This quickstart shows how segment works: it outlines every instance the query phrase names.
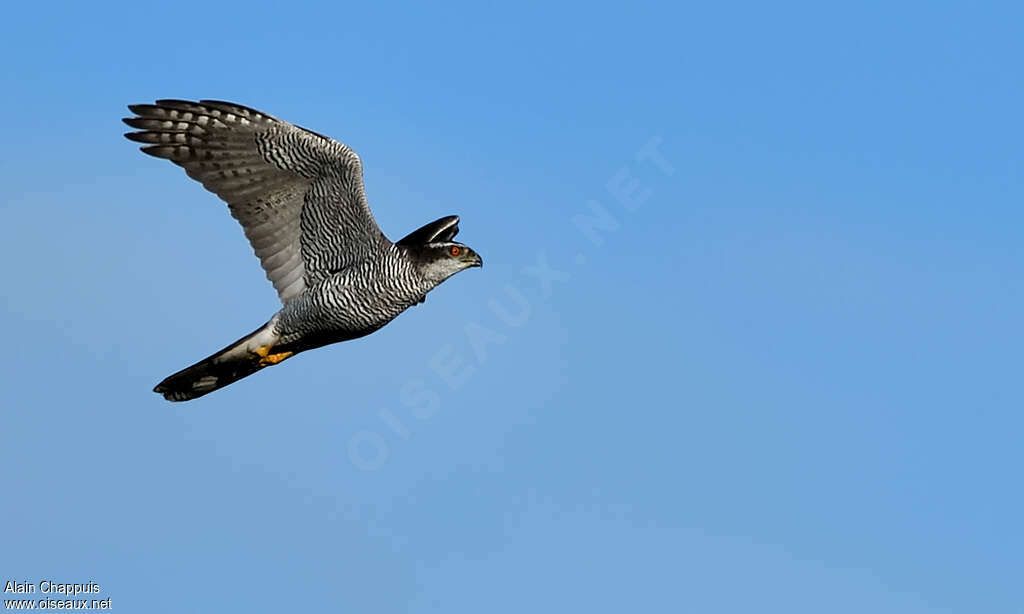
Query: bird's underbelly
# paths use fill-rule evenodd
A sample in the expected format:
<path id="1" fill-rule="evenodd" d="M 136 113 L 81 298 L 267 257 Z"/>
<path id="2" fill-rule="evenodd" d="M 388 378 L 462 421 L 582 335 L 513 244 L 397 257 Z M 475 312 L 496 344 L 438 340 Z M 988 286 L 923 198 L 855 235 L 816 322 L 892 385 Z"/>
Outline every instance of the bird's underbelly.
<path id="1" fill-rule="evenodd" d="M 289 304 L 282 310 L 278 326 L 285 349 L 292 347 L 306 349 L 357 338 L 373 333 L 391 321 L 419 299 L 388 292 L 379 292 L 368 296 L 360 293 L 335 291 L 303 297 L 293 305 Z"/>
<path id="2" fill-rule="evenodd" d="M 377 326 L 353 330 L 342 329 L 330 330 L 317 330 L 303 333 L 299 335 L 290 335 L 285 337 L 286 342 L 276 345 L 274 349 L 275 352 L 295 352 L 304 351 L 332 344 L 356 339 L 370 334 L 381 328 L 386 322 Z"/>

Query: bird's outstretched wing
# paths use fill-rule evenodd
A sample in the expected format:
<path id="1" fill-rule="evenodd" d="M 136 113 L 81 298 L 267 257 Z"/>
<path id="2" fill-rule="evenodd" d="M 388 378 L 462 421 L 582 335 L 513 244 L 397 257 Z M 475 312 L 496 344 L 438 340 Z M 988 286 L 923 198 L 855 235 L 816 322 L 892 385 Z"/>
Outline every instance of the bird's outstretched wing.
<path id="1" fill-rule="evenodd" d="M 360 159 L 354 151 L 342 143 L 238 104 L 215 101 L 158 100 L 155 104 L 129 105 L 135 116 L 122 121 L 139 131 L 124 134 L 128 139 L 145 144 L 140 150 L 156 157 L 167 159 L 184 168 L 187 174 L 228 203 L 230 212 L 239 222 L 282 302 L 286 302 L 331 273 L 360 261 L 388 244 L 373 218 L 365 196 Z"/>

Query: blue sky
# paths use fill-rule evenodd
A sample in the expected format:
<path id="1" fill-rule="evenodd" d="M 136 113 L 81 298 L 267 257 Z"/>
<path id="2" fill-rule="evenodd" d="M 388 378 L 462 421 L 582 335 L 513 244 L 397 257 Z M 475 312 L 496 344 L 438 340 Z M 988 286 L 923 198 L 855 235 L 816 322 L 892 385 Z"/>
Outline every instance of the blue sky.
<path id="1" fill-rule="evenodd" d="M 735 3 L 695 6 L 650 3 L 628 8 L 585 3 L 288 5 L 17 4 L 0 23 L 0 109 L 6 119 L 0 158 L 0 236 L 8 261 L 0 309 L 6 346 L 0 357 L 3 404 L 0 574 L 19 581 L 97 582 L 119 612 L 875 612 L 1023 612 L 1021 317 L 1023 309 L 1021 7 L 1010 3 L 859 3 Z M 171 164 L 141 155 L 122 135 L 126 104 L 167 97 L 231 99 L 345 141 L 361 154 L 375 218 L 392 239 L 445 214 L 462 216 L 462 239 L 482 254 L 487 267 L 457 276 L 374 336 L 305 354 L 191 404 L 169 404 L 150 391 L 155 382 L 256 328 L 278 308 L 275 294 L 225 207 Z M 596 240 L 579 226 L 596 208 L 605 218 Z"/>

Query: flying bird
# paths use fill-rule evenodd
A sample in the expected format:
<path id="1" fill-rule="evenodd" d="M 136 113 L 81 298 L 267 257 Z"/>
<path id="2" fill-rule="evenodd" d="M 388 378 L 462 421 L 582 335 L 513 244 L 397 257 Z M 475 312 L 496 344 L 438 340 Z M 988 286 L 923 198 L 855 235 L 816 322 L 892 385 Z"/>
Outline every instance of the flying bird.
<path id="1" fill-rule="evenodd" d="M 208 100 L 194 102 L 171 99 L 127 106 L 135 116 L 122 120 L 137 131 L 125 133 L 126 138 L 144 144 L 140 151 L 183 167 L 187 175 L 224 200 L 242 228 L 283 305 L 263 326 L 213 355 L 164 379 L 153 390 L 172 402 L 196 399 L 306 350 L 365 336 L 383 327 L 409 307 L 423 302 L 427 293 L 453 275 L 468 268 L 482 266 L 482 259 L 472 248 L 453 240 L 458 232 L 459 217 L 452 215 L 433 221 L 394 243 L 377 226 L 366 199 L 360 158 L 351 148 L 330 138 L 238 104 Z"/>

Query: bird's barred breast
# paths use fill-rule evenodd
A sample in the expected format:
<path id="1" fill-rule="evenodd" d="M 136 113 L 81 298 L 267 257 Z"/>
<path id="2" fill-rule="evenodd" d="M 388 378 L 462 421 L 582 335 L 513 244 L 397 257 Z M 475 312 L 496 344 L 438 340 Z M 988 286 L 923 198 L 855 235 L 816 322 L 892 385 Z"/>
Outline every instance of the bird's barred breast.
<path id="1" fill-rule="evenodd" d="M 282 310 L 279 325 L 283 334 L 336 331 L 356 334 L 370 332 L 389 322 L 410 306 L 418 302 L 429 289 L 408 263 L 400 258 L 385 257 L 356 266 L 331 276 L 312 287 Z"/>

